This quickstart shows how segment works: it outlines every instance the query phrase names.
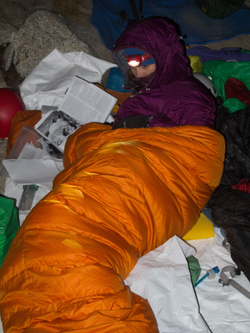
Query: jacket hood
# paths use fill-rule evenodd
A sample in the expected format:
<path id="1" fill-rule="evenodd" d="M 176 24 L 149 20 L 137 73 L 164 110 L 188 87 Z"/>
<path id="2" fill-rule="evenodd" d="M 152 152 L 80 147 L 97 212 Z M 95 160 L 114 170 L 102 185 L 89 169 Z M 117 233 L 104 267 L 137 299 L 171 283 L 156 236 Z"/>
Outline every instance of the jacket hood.
<path id="1" fill-rule="evenodd" d="M 124 31 L 120 36 L 114 45 L 112 55 L 114 60 L 123 74 L 125 80 L 124 85 L 124 89 L 131 89 L 134 85 L 128 76 L 128 71 L 129 67 L 124 56 L 124 49 L 129 48 L 135 48 L 150 54 L 156 62 L 156 70 L 148 86 L 148 88 L 158 87 L 163 84 L 168 84 L 177 80 L 181 80 L 191 75 L 191 71 L 188 58 L 185 55 L 185 50 L 180 37 L 174 24 L 167 19 L 159 17 L 150 17 L 128 25 Z"/>

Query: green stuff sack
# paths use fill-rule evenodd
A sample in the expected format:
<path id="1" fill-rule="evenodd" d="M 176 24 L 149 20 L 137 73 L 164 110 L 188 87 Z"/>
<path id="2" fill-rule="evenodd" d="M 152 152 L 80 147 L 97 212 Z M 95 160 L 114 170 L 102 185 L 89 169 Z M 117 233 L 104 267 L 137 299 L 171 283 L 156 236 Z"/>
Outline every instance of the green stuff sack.
<path id="1" fill-rule="evenodd" d="M 226 82 L 229 78 L 235 78 L 243 82 L 250 91 L 250 61 L 234 62 L 219 60 L 210 60 L 212 61 L 203 62 L 203 66 L 202 73 L 203 74 L 211 79 L 218 93 L 222 98 L 224 102 L 223 105 L 227 107 L 230 113 L 241 109 L 247 107 L 239 101 L 236 103 L 235 99 L 225 99 L 225 91 L 224 87 Z"/>
<path id="2" fill-rule="evenodd" d="M 7 253 L 11 243 L 17 232 L 19 228 L 18 210 L 15 205 L 15 200 L 1 196 L 0 197 L 0 268 Z"/>
<path id="3" fill-rule="evenodd" d="M 204 14 L 212 18 L 217 19 L 222 19 L 232 14 L 236 11 L 240 9 L 245 1 L 246 0 L 194 0 L 195 4 L 202 10 Z"/>

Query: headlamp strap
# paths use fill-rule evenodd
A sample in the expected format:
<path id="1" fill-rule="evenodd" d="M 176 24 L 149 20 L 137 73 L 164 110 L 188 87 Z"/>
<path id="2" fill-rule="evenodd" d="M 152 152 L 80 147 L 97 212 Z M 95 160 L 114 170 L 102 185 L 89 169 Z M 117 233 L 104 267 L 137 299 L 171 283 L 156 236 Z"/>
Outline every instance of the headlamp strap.
<path id="1" fill-rule="evenodd" d="M 151 58 L 151 55 L 149 54 L 145 54 L 141 55 L 128 55 L 130 56 L 124 55 L 129 66 L 134 67 L 140 66 L 143 62 Z"/>

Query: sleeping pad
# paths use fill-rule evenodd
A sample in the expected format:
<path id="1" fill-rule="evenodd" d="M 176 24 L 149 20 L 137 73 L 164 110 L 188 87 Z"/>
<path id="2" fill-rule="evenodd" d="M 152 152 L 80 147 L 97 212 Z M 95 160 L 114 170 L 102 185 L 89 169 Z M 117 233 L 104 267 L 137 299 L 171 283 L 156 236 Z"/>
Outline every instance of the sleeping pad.
<path id="1" fill-rule="evenodd" d="M 32 209 L 16 235 L 0 270 L 0 312 L 5 332 L 99 332 L 158 332 L 157 323 L 148 301 L 133 293 L 123 282 L 135 265 L 140 257 L 159 246 L 176 234 L 181 238 L 192 228 L 221 178 L 224 158 L 224 140 L 222 135 L 208 127 L 196 126 L 184 126 L 169 128 L 112 129 L 109 125 L 90 123 L 83 126 L 67 139 L 64 157 L 65 169 L 55 178 L 52 191 L 47 195 Z"/>

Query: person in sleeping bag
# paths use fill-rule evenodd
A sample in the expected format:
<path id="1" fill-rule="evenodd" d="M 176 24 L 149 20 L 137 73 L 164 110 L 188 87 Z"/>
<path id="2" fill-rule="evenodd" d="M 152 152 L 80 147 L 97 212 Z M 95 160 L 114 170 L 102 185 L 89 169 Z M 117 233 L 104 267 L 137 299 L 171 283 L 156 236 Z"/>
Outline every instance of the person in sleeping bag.
<path id="1" fill-rule="evenodd" d="M 127 27 L 118 39 L 113 47 L 112 56 L 124 76 L 124 88 L 133 91 L 131 97 L 124 101 L 121 105 L 117 113 L 114 123 L 113 128 L 128 127 L 171 127 L 185 125 L 196 125 L 207 126 L 214 129 L 215 119 L 216 105 L 214 97 L 207 87 L 195 78 L 190 67 L 188 58 L 185 54 L 185 49 L 182 38 L 178 32 L 178 28 L 173 22 L 168 19 L 159 17 L 149 17 L 131 24 Z"/>
<path id="2" fill-rule="evenodd" d="M 155 66 L 145 67 L 146 76 L 136 78 L 136 85 L 141 85 L 139 92 L 124 102 L 118 112 L 118 120 L 131 116 L 150 116 L 148 128 L 120 128 L 113 130 L 110 125 L 93 122 L 85 124 L 68 137 L 63 154 L 64 169 L 54 178 L 52 190 L 34 206 L 19 229 L 0 268 L 0 315 L 5 333 L 139 333 L 158 333 L 160 329 L 155 315 L 148 300 L 138 295 L 124 282 L 141 257 L 163 244 L 173 236 L 183 237 L 196 223 L 201 213 L 221 179 L 224 164 L 225 148 L 224 137 L 213 128 L 215 106 L 212 96 L 192 76 L 177 33 L 173 26 L 164 19 L 147 19 L 129 27 L 115 47 L 128 71 L 130 59 L 127 51 L 135 48 L 144 52 L 139 58 L 142 63 L 150 59 Z M 175 126 L 193 124 L 189 126 Z"/>

